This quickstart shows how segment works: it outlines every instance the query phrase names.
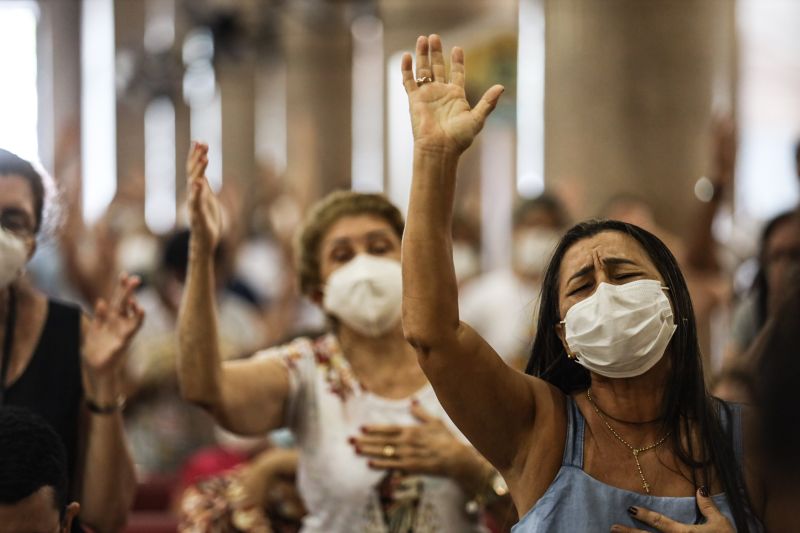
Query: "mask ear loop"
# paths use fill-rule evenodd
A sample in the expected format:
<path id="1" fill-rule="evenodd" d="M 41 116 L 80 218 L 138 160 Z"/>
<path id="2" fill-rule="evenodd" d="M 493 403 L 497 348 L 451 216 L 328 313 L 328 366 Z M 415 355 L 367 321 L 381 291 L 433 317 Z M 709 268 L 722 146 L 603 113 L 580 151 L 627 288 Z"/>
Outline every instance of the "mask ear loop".
<path id="1" fill-rule="evenodd" d="M 573 361 L 577 361 L 578 357 L 578 356 L 574 354 L 570 351 L 568 347 L 564 349 L 567 354 L 568 359 L 569 359 Z M 557 323 L 563 328 L 566 328 L 566 323 L 564 319 Z"/>

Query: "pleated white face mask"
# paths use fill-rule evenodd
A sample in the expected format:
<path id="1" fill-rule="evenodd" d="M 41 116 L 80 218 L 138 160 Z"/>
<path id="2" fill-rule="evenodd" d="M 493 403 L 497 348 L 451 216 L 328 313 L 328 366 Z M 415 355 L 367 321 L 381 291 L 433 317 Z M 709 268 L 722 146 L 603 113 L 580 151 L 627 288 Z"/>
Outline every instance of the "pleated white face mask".
<path id="1" fill-rule="evenodd" d="M 377 257 L 367 254 L 360 254 L 332 273 L 329 277 L 324 290 L 323 308 L 353 329 L 365 336 L 376 337 L 387 332 L 399 323 L 401 313 L 402 287 L 402 276 L 400 263 L 393 259 Z"/>
<path id="2" fill-rule="evenodd" d="M 18 237 L 4 228 L 0 227 L 0 289 L 4 289 L 16 280 L 20 276 L 28 258 L 28 252 L 24 240 Z"/>
<path id="3" fill-rule="evenodd" d="M 644 374 L 661 359 L 677 327 L 674 323 L 672 308 L 658 280 L 641 280 L 619 285 L 601 283 L 592 296 L 572 306 L 567 312 L 564 320 L 566 339 L 571 355 L 576 357 L 577 362 L 592 372 L 611 378 L 628 378 Z"/>

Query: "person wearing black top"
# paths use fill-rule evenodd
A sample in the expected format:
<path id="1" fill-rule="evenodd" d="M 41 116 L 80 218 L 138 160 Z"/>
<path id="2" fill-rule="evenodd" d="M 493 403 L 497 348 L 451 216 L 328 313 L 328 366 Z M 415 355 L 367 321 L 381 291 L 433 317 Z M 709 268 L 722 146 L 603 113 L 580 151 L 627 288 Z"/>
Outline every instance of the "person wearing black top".
<path id="1" fill-rule="evenodd" d="M 142 322 L 143 314 L 133 294 L 140 280 L 123 274 L 110 301 L 98 300 L 92 317 L 86 316 L 75 306 L 50 300 L 20 275 L 34 252 L 44 213 L 45 191 L 42 177 L 30 163 L 5 150 L 0 150 L 0 348 L 0 404 L 25 407 L 43 417 L 58 433 L 65 445 L 70 480 L 69 499 L 81 501 L 83 522 L 99 533 L 117 531 L 123 527 L 133 499 L 136 483 L 134 468 L 125 443 L 121 413 L 123 403 L 121 375 L 126 348 Z M 72 530 L 81 531 L 79 523 Z"/>

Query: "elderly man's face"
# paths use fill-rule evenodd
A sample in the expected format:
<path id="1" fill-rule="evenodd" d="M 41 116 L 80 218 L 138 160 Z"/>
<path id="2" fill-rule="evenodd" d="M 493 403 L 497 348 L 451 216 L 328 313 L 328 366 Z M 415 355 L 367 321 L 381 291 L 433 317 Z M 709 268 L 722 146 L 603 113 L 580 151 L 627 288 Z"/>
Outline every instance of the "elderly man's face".
<path id="1" fill-rule="evenodd" d="M 13 504 L 0 504 L 0 533 L 69 533 L 72 521 L 79 511 L 78 503 L 72 503 L 67 507 L 63 522 L 60 518 L 55 502 L 53 489 L 49 487 L 42 487 L 31 495 Z"/>

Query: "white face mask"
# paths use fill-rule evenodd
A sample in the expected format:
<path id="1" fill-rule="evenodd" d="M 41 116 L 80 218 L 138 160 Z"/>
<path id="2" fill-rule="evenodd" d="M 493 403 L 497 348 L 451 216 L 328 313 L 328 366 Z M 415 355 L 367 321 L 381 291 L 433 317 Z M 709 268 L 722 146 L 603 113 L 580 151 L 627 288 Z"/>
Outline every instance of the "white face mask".
<path id="1" fill-rule="evenodd" d="M 514 238 L 513 251 L 513 260 L 515 269 L 526 275 L 537 276 L 544 274 L 560 238 L 560 234 L 555 230 L 548 228 L 530 228 L 520 230 Z"/>
<path id="2" fill-rule="evenodd" d="M 323 302 L 323 309 L 335 316 L 348 326 L 365 336 L 377 337 L 391 330 L 400 321 L 402 292 L 402 277 L 400 263 L 393 259 L 377 257 L 367 254 L 360 254 L 332 273 L 329 277 L 325 287 Z"/>
<path id="3" fill-rule="evenodd" d="M 663 291 L 660 282 L 655 280 L 642 280 L 619 285 L 601 283 L 592 296 L 572 306 L 565 315 L 566 340 L 571 355 L 576 356 L 577 362 L 592 372 L 611 378 L 627 378 L 641 375 L 654 366 L 662 357 L 676 329 L 669 300 Z"/>
<path id="4" fill-rule="evenodd" d="M 20 275 L 28 259 L 28 251 L 23 239 L 1 227 L 0 228 L 0 289 L 4 289 L 16 280 Z"/>

